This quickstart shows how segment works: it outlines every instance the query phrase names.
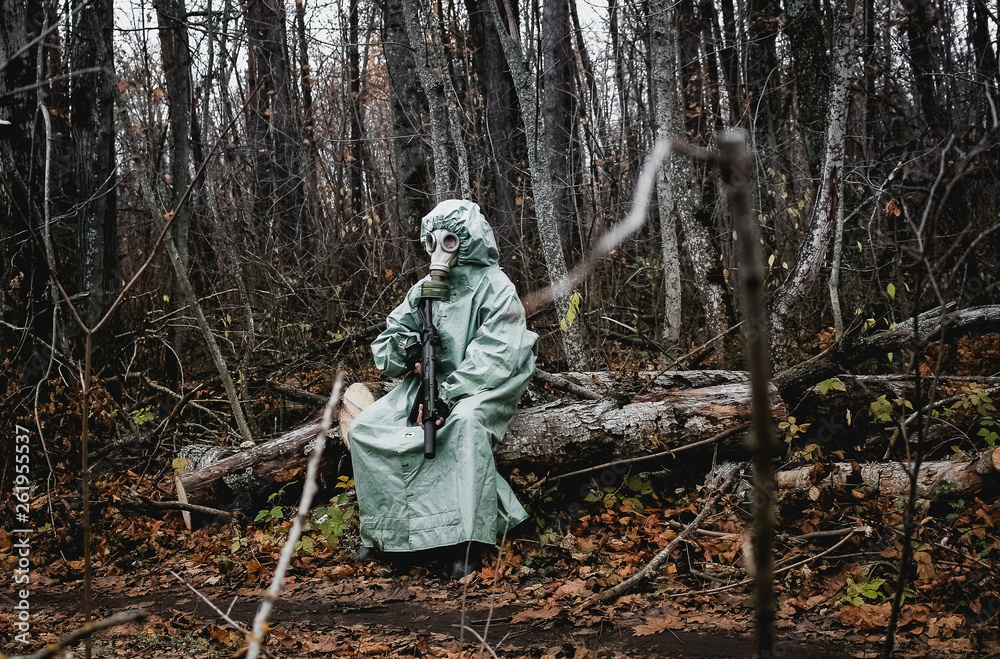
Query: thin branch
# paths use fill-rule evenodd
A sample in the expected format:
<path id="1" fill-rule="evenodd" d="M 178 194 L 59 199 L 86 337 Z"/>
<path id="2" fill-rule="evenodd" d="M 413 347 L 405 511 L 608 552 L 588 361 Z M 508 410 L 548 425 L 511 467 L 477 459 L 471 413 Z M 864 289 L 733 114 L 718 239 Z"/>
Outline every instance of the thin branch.
<path id="1" fill-rule="evenodd" d="M 701 510 L 692 522 L 672 540 L 646 565 L 629 578 L 613 587 L 591 596 L 580 606 L 580 610 L 588 608 L 599 602 L 605 602 L 619 597 L 635 588 L 642 582 L 653 575 L 668 558 L 675 547 L 682 541 L 693 534 L 713 509 L 719 500 L 727 490 L 741 470 L 738 465 L 732 467 L 717 491 L 703 506 Z"/>
<path id="2" fill-rule="evenodd" d="M 136 494 L 132 497 L 124 498 L 120 501 L 120 505 L 144 514 L 148 514 L 150 508 L 160 510 L 172 510 L 192 512 L 210 516 L 225 517 L 232 517 L 232 512 L 205 506 L 179 501 L 156 501 L 140 495 Z"/>
<path id="3" fill-rule="evenodd" d="M 338 408 L 343 388 L 344 374 L 339 373 L 333 386 L 333 390 L 325 408 L 323 418 L 309 458 L 305 483 L 298 510 L 286 540 L 270 586 L 256 614 L 246 659 L 256 659 L 260 653 L 265 634 L 267 620 L 284 584 L 285 574 L 304 526 L 304 522 L 310 510 L 312 500 L 318 488 L 316 483 L 319 463 L 326 443 L 327 436 L 333 424 L 334 412 Z"/>
<path id="4" fill-rule="evenodd" d="M 58 29 L 62 22 L 72 17 L 87 5 L 86 1 L 81 3 L 29 41 L 20 49 L 11 55 L 10 58 L 0 64 L 0 72 L 2 72 L 10 63 L 29 50 L 35 45 L 43 41 L 49 34 Z M 15 92 L 20 90 L 14 90 Z"/>
<path id="5" fill-rule="evenodd" d="M 251 632 L 238 622 L 232 619 L 228 612 L 224 612 L 215 605 L 208 597 L 192 586 L 175 572 L 170 570 L 170 573 L 209 606 L 225 622 L 241 633 L 248 639 L 251 634 Z M 266 648 L 263 651 L 266 657 L 274 657 Z M 236 598 L 230 606 L 230 611 L 236 600 Z"/>
<path id="6" fill-rule="evenodd" d="M 661 138 L 657 143 L 643 166 L 636 183 L 632 206 L 629 213 L 624 220 L 607 231 L 598 242 L 593 251 L 560 281 L 554 282 L 548 287 L 530 294 L 522 301 L 528 315 L 536 309 L 568 295 L 575 287 L 594 270 L 597 264 L 622 242 L 637 231 L 645 224 L 651 195 L 660 165 L 676 150 L 680 150 L 674 140 Z"/>
<path id="7" fill-rule="evenodd" d="M 844 544 L 858 532 L 867 527 L 859 527 L 861 528 L 851 530 L 850 533 L 834 545 L 820 553 L 784 567 L 772 571 L 774 575 L 780 574 L 814 561 L 832 552 Z M 752 577 L 728 585 L 706 590 L 673 594 L 666 596 L 669 598 L 675 598 L 698 595 L 712 594 L 751 584 L 755 581 Z"/>
<path id="8" fill-rule="evenodd" d="M 672 457 L 678 453 L 698 447 L 717 442 L 730 436 L 746 430 L 751 426 L 748 422 L 734 428 L 727 430 L 712 437 L 676 448 L 663 451 L 652 454 L 625 459 L 606 463 L 554 476 L 543 481 L 556 481 L 573 476 L 577 476 L 621 465 L 634 463 L 668 456 Z"/>
<path id="9" fill-rule="evenodd" d="M 535 377 L 556 387 L 572 393 L 577 396 L 584 399 L 596 401 L 602 399 L 601 395 L 591 390 L 576 384 L 565 378 L 536 368 L 534 372 Z"/>
<path id="10" fill-rule="evenodd" d="M 94 634 L 105 629 L 143 620 L 149 615 L 146 611 L 140 609 L 131 611 L 125 611 L 103 619 L 86 623 L 57 642 L 46 646 L 34 654 L 28 655 L 11 656 L 0 653 L 0 659 L 45 659 L 58 656 L 70 646 L 83 639 L 88 639 Z"/>

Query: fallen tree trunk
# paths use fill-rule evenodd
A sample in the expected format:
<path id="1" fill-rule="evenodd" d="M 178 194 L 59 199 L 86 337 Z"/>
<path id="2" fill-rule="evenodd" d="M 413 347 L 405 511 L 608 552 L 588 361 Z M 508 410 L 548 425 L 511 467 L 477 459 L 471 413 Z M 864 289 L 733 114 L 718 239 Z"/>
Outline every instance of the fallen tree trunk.
<path id="1" fill-rule="evenodd" d="M 804 491 L 814 487 L 868 486 L 877 488 L 880 493 L 891 495 L 903 494 L 909 491 L 909 473 L 912 469 L 912 462 L 859 463 L 841 462 L 830 465 L 814 465 L 778 472 L 777 481 L 779 489 Z M 994 479 L 1000 474 L 1000 447 L 992 448 L 970 461 L 927 461 L 922 463 L 918 477 L 918 496 L 925 497 L 935 494 L 942 487 L 956 493 L 975 492 L 982 488 L 987 480 Z"/>
<path id="2" fill-rule="evenodd" d="M 696 371 L 656 374 L 568 373 L 560 376 L 577 385 L 606 395 L 599 400 L 569 401 L 563 398 L 519 410 L 495 452 L 498 468 L 505 472 L 513 469 L 564 472 L 602 462 L 652 454 L 702 441 L 738 428 L 749 420 L 749 386 L 745 372 Z M 273 485 L 290 481 L 304 468 L 309 444 L 315 437 L 318 424 L 311 423 L 247 450 L 218 459 L 192 460 L 180 480 L 189 502 L 221 506 L 233 500 L 236 492 L 266 494 L 278 488 Z M 328 470 L 344 455 L 337 427 L 331 431 L 324 467 Z M 776 419 L 785 419 L 786 409 L 773 388 L 772 399 Z M 733 433 L 725 440 L 728 453 L 740 451 L 740 433 Z M 539 391 L 530 397 L 541 401 L 549 392 Z"/>
<path id="3" fill-rule="evenodd" d="M 784 398 L 797 401 L 804 393 L 818 382 L 839 373 L 848 372 L 870 358 L 883 355 L 887 352 L 912 349 L 913 339 L 913 320 L 908 320 L 896 325 L 893 329 L 867 337 L 847 336 L 822 353 L 775 375 L 774 381 Z M 955 337 L 977 332 L 995 332 L 1000 325 L 1000 305 L 987 305 L 958 310 L 948 309 L 944 314 L 939 307 L 922 313 L 918 318 L 920 346 L 924 346 L 946 335 L 953 341 Z"/>

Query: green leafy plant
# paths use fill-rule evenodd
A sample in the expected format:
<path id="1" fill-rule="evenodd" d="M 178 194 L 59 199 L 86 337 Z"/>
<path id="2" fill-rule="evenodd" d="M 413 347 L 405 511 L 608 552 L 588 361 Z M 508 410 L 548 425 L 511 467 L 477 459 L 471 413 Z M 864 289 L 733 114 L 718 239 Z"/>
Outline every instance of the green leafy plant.
<path id="1" fill-rule="evenodd" d="M 1000 435 L 997 431 L 1000 427 L 993 415 L 996 411 L 996 407 L 989 392 L 985 391 L 979 383 L 970 383 L 966 388 L 966 392 L 961 399 L 952 405 L 951 409 L 957 411 L 962 410 L 969 414 L 977 415 L 979 428 L 977 436 L 982 437 L 987 446 L 992 447 L 1000 440 Z"/>
<path id="2" fill-rule="evenodd" d="M 277 503 L 284 494 L 285 490 L 291 483 L 289 482 L 284 485 L 277 491 L 269 495 L 267 499 L 268 503 L 272 505 L 259 511 L 255 518 L 254 522 L 267 521 L 272 523 L 284 518 L 283 508 Z"/>
<path id="3" fill-rule="evenodd" d="M 579 292 L 575 292 L 570 295 L 568 308 L 566 316 L 560 320 L 560 327 L 562 331 L 566 332 L 573 323 L 578 315 L 582 300 L 582 296 Z"/>
<path id="4" fill-rule="evenodd" d="M 785 431 L 785 442 L 790 444 L 808 429 L 811 425 L 811 423 L 799 423 L 795 417 L 789 416 L 786 421 L 779 422 L 778 428 Z"/>
<path id="5" fill-rule="evenodd" d="M 893 422 L 895 419 L 895 410 L 898 408 L 906 408 L 912 410 L 913 406 L 912 402 L 901 397 L 889 402 L 886 395 L 882 395 L 870 404 L 870 411 L 874 419 L 881 422 Z"/>
<path id="6" fill-rule="evenodd" d="M 329 506 L 317 506 L 313 511 L 313 515 L 310 521 L 310 528 L 319 531 L 325 544 L 335 547 L 339 542 L 340 537 L 344 534 L 352 522 L 357 516 L 357 506 L 349 500 L 348 490 L 354 486 L 353 480 L 346 476 L 339 476 L 335 489 L 345 490 L 332 499 Z M 302 550 L 312 554 L 312 540 L 304 544 L 305 538 L 302 539 Z"/>
<path id="7" fill-rule="evenodd" d="M 249 542 L 248 538 L 236 535 L 238 536 L 233 537 L 230 546 L 231 552 L 234 554 L 238 553 L 240 549 L 248 546 Z"/>
<path id="8" fill-rule="evenodd" d="M 137 426 L 140 426 L 151 421 L 155 418 L 151 407 L 148 406 L 134 410 L 130 413 L 133 420 Z"/>
<path id="9" fill-rule="evenodd" d="M 819 393 L 825 396 L 830 390 L 842 391 L 846 391 L 846 387 L 842 381 L 837 377 L 833 377 L 819 383 L 813 388 Z"/>
<path id="10" fill-rule="evenodd" d="M 887 581 L 883 578 L 864 579 L 857 583 L 850 577 L 846 578 L 846 593 L 839 602 L 859 606 L 863 605 L 868 601 L 877 601 L 882 595 L 880 588 Z"/>
<path id="11" fill-rule="evenodd" d="M 799 451 L 795 452 L 793 458 L 809 462 L 813 462 L 824 459 L 824 454 L 819 444 L 814 443 L 809 443 L 806 447 Z"/>

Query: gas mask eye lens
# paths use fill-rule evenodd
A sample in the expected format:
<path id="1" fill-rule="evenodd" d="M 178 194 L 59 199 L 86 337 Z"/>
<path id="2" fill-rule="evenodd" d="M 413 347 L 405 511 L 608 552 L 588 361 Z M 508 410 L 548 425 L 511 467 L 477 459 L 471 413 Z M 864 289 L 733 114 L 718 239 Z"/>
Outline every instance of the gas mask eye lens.
<path id="1" fill-rule="evenodd" d="M 434 251 L 436 240 L 434 235 L 429 233 L 425 236 L 424 241 L 425 250 L 430 254 Z"/>
<path id="2" fill-rule="evenodd" d="M 446 233 L 442 240 L 442 247 L 445 251 L 449 252 L 453 252 L 458 249 L 459 244 L 459 240 L 457 236 L 453 233 Z"/>

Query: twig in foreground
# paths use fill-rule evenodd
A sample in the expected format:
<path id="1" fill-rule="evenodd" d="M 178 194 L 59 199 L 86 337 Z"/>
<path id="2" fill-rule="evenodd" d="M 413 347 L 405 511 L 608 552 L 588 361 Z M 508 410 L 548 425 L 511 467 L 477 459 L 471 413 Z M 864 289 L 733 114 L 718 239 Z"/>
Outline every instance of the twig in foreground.
<path id="1" fill-rule="evenodd" d="M 861 527 L 851 530 L 849 534 L 827 550 L 787 566 L 773 570 L 774 575 L 785 572 L 805 564 L 816 560 L 834 551 L 845 543 L 859 531 L 866 530 L 870 532 L 870 527 Z M 753 583 L 755 579 L 751 577 L 728 585 L 706 590 L 672 594 L 667 596 L 667 598 L 676 598 L 688 596 L 716 593 Z"/>
<path id="2" fill-rule="evenodd" d="M 341 372 L 337 377 L 329 400 L 325 408 L 323 417 L 317 437 L 309 458 L 305 484 L 297 513 L 284 546 L 270 586 L 256 615 L 247 653 L 247 659 L 256 659 L 260 652 L 265 633 L 266 622 L 283 586 L 285 574 L 304 526 L 304 521 L 310 510 L 312 500 L 318 488 L 316 482 L 319 462 L 326 444 L 326 438 L 332 426 L 334 413 L 340 401 L 343 386 L 344 376 Z"/>
<path id="3" fill-rule="evenodd" d="M 69 634 L 56 643 L 50 644 L 33 654 L 16 656 L 11 657 L 0 653 L 0 659 L 46 659 L 57 656 L 66 650 L 69 646 L 98 632 L 108 628 L 143 620 L 149 615 L 146 611 L 142 609 L 122 612 L 100 620 L 87 622 L 82 626 Z"/>
<path id="4" fill-rule="evenodd" d="M 191 585 L 175 572 L 170 570 L 170 573 L 218 614 L 221 619 L 244 635 L 244 637 L 249 638 L 251 632 L 238 622 L 234 620 L 229 616 L 228 612 L 224 612 L 220 609 L 205 595 Z M 267 658 L 274 656 L 264 648 L 262 650 Z"/>
<path id="5" fill-rule="evenodd" d="M 670 554 L 679 542 L 692 535 L 708 515 L 741 471 L 740 466 L 734 465 L 723 481 L 718 490 L 705 504 L 694 520 L 682 531 L 646 565 L 629 578 L 615 586 L 611 588 L 591 596 L 580 606 L 580 610 L 588 608 L 597 603 L 615 599 L 631 590 L 658 570 L 660 566 L 668 560 Z"/>

